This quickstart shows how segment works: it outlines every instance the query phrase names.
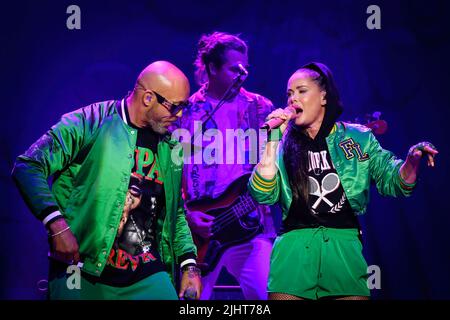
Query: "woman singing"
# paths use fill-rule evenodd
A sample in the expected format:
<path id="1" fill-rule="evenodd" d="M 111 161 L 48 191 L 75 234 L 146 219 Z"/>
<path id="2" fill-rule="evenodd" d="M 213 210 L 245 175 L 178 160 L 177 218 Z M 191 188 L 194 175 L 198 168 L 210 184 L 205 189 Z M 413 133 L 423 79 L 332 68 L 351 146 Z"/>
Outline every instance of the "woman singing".
<path id="1" fill-rule="evenodd" d="M 275 110 L 267 117 L 285 120 L 278 128 L 272 130 L 263 156 L 250 178 L 249 189 L 255 200 L 262 204 L 280 204 L 283 215 L 282 227 L 273 247 L 268 285 L 269 299 L 319 299 L 325 297 L 335 299 L 369 299 L 370 294 L 367 284 L 367 264 L 362 254 L 357 215 L 365 213 L 368 202 L 370 182 L 374 181 L 380 194 L 392 196 L 409 196 L 415 185 L 420 160 L 426 153 L 429 166 L 434 166 L 434 157 L 438 152 L 433 145 L 427 142 L 422 142 L 410 148 L 405 162 L 397 158 L 390 152 L 381 147 L 368 127 L 336 121 L 344 110 L 330 70 L 322 63 L 310 63 L 297 70 L 290 78 L 287 85 L 288 108 Z"/>

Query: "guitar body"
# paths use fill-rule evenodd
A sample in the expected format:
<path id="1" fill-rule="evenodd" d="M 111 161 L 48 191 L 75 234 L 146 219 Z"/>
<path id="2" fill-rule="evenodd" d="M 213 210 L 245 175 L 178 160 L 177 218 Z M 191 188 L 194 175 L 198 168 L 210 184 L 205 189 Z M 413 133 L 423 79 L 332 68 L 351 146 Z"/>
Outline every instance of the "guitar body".
<path id="1" fill-rule="evenodd" d="M 247 191 L 247 184 L 249 180 L 250 174 L 246 174 L 233 181 L 221 195 L 215 198 L 204 198 L 187 202 L 186 207 L 191 211 L 200 211 L 214 217 L 212 228 L 213 236 L 208 239 L 205 239 L 193 233 L 193 238 L 198 250 L 197 262 L 203 274 L 207 274 L 214 269 L 224 251 L 231 246 L 243 243 L 251 239 L 263 230 L 260 220 L 260 215 L 256 209 L 257 205 Z"/>

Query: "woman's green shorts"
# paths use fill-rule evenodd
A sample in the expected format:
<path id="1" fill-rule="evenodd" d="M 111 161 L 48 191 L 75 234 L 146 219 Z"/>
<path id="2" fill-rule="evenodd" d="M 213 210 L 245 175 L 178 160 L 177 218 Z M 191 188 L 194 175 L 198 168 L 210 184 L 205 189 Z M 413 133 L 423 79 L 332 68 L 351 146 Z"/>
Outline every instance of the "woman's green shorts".
<path id="1" fill-rule="evenodd" d="M 362 254 L 362 245 L 358 237 L 358 229 L 340 229 L 320 227 L 294 230 L 277 237 L 272 251 L 270 272 L 268 286 L 268 292 L 284 293 L 308 299 L 317 299 L 329 296 L 371 296 L 367 284 L 367 264 Z"/>

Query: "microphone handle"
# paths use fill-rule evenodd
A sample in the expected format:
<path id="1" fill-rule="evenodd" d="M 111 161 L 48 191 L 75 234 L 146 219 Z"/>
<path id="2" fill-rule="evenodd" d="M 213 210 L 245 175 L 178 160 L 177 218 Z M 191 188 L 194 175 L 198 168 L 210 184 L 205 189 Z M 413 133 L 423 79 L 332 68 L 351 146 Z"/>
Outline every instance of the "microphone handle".
<path id="1" fill-rule="evenodd" d="M 273 130 L 273 129 L 277 128 L 283 124 L 284 122 L 284 120 L 279 118 L 272 118 L 263 124 L 263 126 L 261 126 L 261 129 L 266 129 L 269 131 Z"/>
<path id="2" fill-rule="evenodd" d="M 280 118 L 273 118 L 268 120 L 259 128 L 269 130 L 269 131 L 282 125 L 282 124 L 286 121 Z M 288 107 L 283 110 L 288 111 L 292 114 L 291 117 L 295 114 L 295 109 L 291 107 Z"/>

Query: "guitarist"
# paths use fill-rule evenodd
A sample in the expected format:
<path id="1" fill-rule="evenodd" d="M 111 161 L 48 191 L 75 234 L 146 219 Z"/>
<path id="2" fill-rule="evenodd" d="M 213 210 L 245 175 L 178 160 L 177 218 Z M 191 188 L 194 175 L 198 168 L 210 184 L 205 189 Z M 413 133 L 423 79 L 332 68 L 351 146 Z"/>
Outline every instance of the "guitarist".
<path id="1" fill-rule="evenodd" d="M 194 121 L 204 121 L 204 130 L 217 129 L 222 133 L 223 145 L 218 148 L 222 153 L 222 164 L 202 158 L 202 164 L 195 164 L 193 156 L 190 163 L 184 165 L 183 190 L 186 202 L 207 197 L 217 197 L 235 180 L 246 173 L 250 173 L 255 164 L 250 163 L 249 152 L 257 152 L 249 147 L 248 136 L 245 140 L 245 148 L 239 156 L 236 151 L 238 143 L 235 138 L 234 148 L 226 148 L 226 129 L 241 129 L 245 132 L 248 128 L 258 129 L 273 108 L 272 103 L 264 97 L 247 91 L 239 85 L 233 87 L 233 81 L 240 73 L 239 65 L 248 67 L 247 44 L 237 36 L 220 32 L 215 32 L 208 35 L 203 35 L 198 44 L 198 51 L 195 63 L 197 80 L 201 88 L 190 97 L 192 107 L 183 115 L 180 125 L 194 135 Z M 206 300 L 211 298 L 213 288 L 223 266 L 239 282 L 245 298 L 254 300 L 267 299 L 267 283 L 272 240 L 276 236 L 269 207 L 258 205 L 257 209 L 263 226 L 263 232 L 244 243 L 237 244 L 225 250 L 214 269 L 202 278 L 203 290 L 201 299 Z M 212 236 L 213 216 L 197 211 L 187 211 L 187 221 L 193 233 L 197 236 L 207 239 Z M 208 153 L 204 150 L 215 138 L 202 143 L 201 153 L 204 158 Z M 229 152 L 233 153 L 234 161 L 230 164 L 225 164 Z M 245 157 L 245 163 L 238 161 L 239 157 Z M 215 110 L 221 99 L 225 102 Z M 209 155 L 218 159 L 216 154 Z M 207 118 L 212 112 L 213 116 Z"/>

